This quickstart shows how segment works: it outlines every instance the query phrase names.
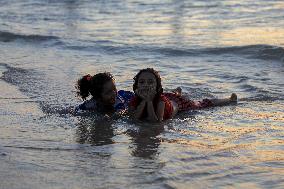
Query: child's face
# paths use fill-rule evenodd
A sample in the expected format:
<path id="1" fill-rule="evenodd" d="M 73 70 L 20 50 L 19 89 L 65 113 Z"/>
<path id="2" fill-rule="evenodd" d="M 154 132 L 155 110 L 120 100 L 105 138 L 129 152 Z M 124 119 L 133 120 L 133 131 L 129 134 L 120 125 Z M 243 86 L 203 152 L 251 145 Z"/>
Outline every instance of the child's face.
<path id="1" fill-rule="evenodd" d="M 138 79 L 137 88 L 139 90 L 144 90 L 153 91 L 153 90 L 155 91 L 157 87 L 157 82 L 155 77 L 154 74 L 153 74 L 149 72 L 144 72 L 142 73 L 141 73 Z"/>
<path id="2" fill-rule="evenodd" d="M 112 81 L 108 81 L 104 84 L 102 92 L 101 97 L 102 102 L 106 104 L 113 105 L 115 104 L 116 97 L 117 91 L 114 81 L 110 80 Z"/>

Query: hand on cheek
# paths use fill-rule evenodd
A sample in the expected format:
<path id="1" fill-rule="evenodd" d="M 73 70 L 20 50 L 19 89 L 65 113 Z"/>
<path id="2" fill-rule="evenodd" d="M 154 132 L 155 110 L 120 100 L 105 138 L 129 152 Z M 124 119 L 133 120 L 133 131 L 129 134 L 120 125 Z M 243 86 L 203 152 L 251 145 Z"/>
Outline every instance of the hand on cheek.
<path id="1" fill-rule="evenodd" d="M 155 88 L 151 87 L 147 87 L 149 88 L 138 89 L 136 90 L 136 94 L 144 100 L 148 101 L 152 101 L 154 98 L 156 94 L 156 92 Z"/>
<path id="2" fill-rule="evenodd" d="M 152 101 L 154 98 L 156 94 L 156 90 L 154 89 L 150 89 L 152 90 L 149 90 L 147 97 L 147 101 Z"/>
<path id="3" fill-rule="evenodd" d="M 143 99 L 146 99 L 147 94 L 145 89 L 136 89 L 135 91 L 136 95 Z"/>

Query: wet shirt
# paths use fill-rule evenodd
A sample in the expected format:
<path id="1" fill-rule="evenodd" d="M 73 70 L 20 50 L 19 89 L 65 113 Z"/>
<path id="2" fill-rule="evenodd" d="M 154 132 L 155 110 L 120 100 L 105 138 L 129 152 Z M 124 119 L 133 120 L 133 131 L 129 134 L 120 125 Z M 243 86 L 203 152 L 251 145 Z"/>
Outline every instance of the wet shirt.
<path id="1" fill-rule="evenodd" d="M 172 101 L 174 101 L 178 106 L 179 111 L 185 111 L 199 109 L 205 108 L 213 106 L 213 102 L 209 99 L 204 99 L 200 101 L 195 101 L 191 100 L 188 98 L 184 96 L 177 95 L 174 93 L 163 93 L 165 97 Z"/>
<path id="2" fill-rule="evenodd" d="M 119 90 L 117 93 L 117 94 L 114 106 L 115 111 L 120 111 L 128 109 L 128 105 L 131 98 L 134 97 L 134 93 L 130 91 Z M 75 112 L 78 112 L 86 110 L 96 110 L 97 108 L 97 103 L 95 99 L 93 98 L 89 99 L 91 100 L 87 100 L 75 108 Z"/>

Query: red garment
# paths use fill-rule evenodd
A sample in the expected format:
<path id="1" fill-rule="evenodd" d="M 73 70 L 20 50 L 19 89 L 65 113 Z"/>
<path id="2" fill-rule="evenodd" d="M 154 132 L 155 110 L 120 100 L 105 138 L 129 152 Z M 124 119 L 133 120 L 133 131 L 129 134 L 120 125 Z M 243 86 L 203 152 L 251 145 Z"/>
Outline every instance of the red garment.
<path id="1" fill-rule="evenodd" d="M 160 100 L 164 102 L 165 104 L 163 119 L 170 119 L 172 116 L 174 109 L 172 103 L 166 96 L 162 94 L 160 98 Z"/>
<path id="2" fill-rule="evenodd" d="M 181 111 L 186 111 L 196 109 L 204 108 L 208 107 L 213 106 L 213 102 L 212 101 L 208 99 L 204 99 L 201 101 L 194 101 L 187 98 L 183 96 L 176 95 L 175 93 L 164 93 L 164 96 L 168 98 L 168 99 L 173 101 L 177 103 L 180 112 Z"/>
<path id="3" fill-rule="evenodd" d="M 160 100 L 164 102 L 165 104 L 163 119 L 168 119 L 172 117 L 173 109 L 174 111 L 173 106 L 171 102 L 166 96 L 162 94 L 160 97 Z M 134 97 L 130 100 L 129 105 L 130 107 L 134 107 L 136 109 L 138 105 L 138 97 L 136 96 Z M 155 109 L 157 108 L 155 107 L 154 107 Z"/>

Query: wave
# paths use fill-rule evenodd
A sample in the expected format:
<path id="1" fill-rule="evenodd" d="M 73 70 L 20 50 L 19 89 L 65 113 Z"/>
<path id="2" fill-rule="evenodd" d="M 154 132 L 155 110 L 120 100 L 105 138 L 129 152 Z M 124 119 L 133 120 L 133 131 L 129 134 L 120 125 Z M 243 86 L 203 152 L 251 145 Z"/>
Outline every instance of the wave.
<path id="1" fill-rule="evenodd" d="M 253 96 L 252 96 L 239 99 L 239 101 L 252 102 L 256 101 L 256 102 L 260 101 L 258 102 L 267 102 L 282 101 L 284 100 L 284 98 L 278 95 L 270 94 L 258 94 Z"/>
<path id="2" fill-rule="evenodd" d="M 160 50 L 161 52 L 169 55 L 178 56 L 188 56 L 205 54 L 218 55 L 228 54 L 246 56 L 249 58 L 265 59 L 270 60 L 277 60 L 283 62 L 284 62 L 284 48 L 276 46 L 266 45 L 249 45 L 247 46 L 240 46 L 226 47 L 214 48 L 192 49 L 177 49 L 161 48 Z"/>
<path id="3" fill-rule="evenodd" d="M 246 46 L 237 46 L 221 48 L 211 48 L 204 50 L 205 53 L 216 54 L 230 54 L 245 55 L 249 57 L 250 58 L 254 58 L 265 59 L 270 60 L 268 59 L 274 60 L 278 60 L 282 62 L 284 62 L 284 48 L 276 46 L 268 45 L 250 45 Z"/>
<path id="4" fill-rule="evenodd" d="M 160 54 L 168 56 L 200 56 L 205 54 L 212 55 L 223 55 L 228 54 L 241 56 L 245 56 L 248 58 L 252 58 L 270 60 L 274 60 L 284 62 L 284 48 L 276 46 L 268 45 L 258 45 L 236 46 L 229 47 L 207 48 L 192 49 L 188 48 L 164 47 L 158 46 L 136 45 L 132 45 L 120 43 L 109 41 L 93 41 L 92 44 L 85 46 L 78 46 L 74 45 L 70 46 L 65 46 L 65 48 L 73 50 L 91 51 L 100 50 L 106 53 L 113 54 L 124 54 L 136 52 L 137 53 L 147 53 L 147 54 L 151 53 Z"/>
<path id="5" fill-rule="evenodd" d="M 214 48 L 192 49 L 185 49 L 167 48 L 163 48 L 151 49 L 151 51 L 154 50 L 167 55 L 176 56 L 198 56 L 206 54 L 215 55 L 219 55 L 228 54 L 245 56 L 248 58 L 253 58 L 269 60 L 275 60 L 279 61 L 284 62 L 284 48 L 276 46 L 266 45 L 250 45 L 246 46 L 240 46 L 226 47 Z"/>
<path id="6" fill-rule="evenodd" d="M 19 40 L 26 42 L 43 42 L 51 40 L 59 40 L 59 38 L 55 36 L 51 36 L 37 35 L 33 35 L 17 34 L 9 32 L 0 31 L 0 42 L 10 42 L 14 41 Z"/>
<path id="7" fill-rule="evenodd" d="M 78 148 L 76 146 L 72 147 L 74 146 L 66 147 L 40 147 L 24 146 L 9 145 L 5 145 L 4 147 L 9 148 L 16 148 L 28 150 L 44 151 L 71 151 L 78 150 Z M 52 142 L 51 140 L 50 142 Z"/>
<path id="8" fill-rule="evenodd" d="M 89 51 L 93 52 L 98 50 L 109 54 L 126 54 L 135 52 L 136 53 L 143 53 L 150 54 L 154 53 L 169 56 L 202 56 L 207 54 L 210 55 L 223 55 L 228 54 L 240 56 L 244 56 L 247 58 L 252 58 L 270 60 L 274 60 L 284 62 L 284 48 L 282 47 L 275 46 L 263 44 L 264 45 L 257 45 L 235 46 L 228 47 L 206 48 L 193 48 L 167 47 L 150 45 L 140 44 L 130 44 L 117 42 L 109 40 L 85 41 L 82 40 L 65 43 L 57 36 L 33 35 L 17 34 L 9 32 L 0 31 L 0 42 L 12 42 L 18 40 L 33 43 L 53 41 L 52 45 L 58 46 L 64 49 L 82 51 Z"/>

